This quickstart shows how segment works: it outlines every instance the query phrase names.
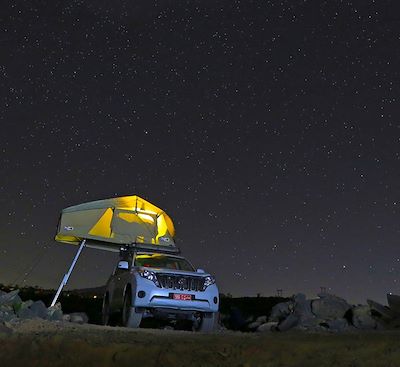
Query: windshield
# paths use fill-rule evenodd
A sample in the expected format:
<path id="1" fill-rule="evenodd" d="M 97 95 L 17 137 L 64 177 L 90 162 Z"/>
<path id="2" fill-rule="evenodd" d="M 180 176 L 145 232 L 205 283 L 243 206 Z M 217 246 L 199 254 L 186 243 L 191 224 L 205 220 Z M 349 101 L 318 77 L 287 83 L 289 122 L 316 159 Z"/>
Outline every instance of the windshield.
<path id="1" fill-rule="evenodd" d="M 175 257 L 162 254 L 137 254 L 135 260 L 135 266 L 160 268 L 169 269 L 188 271 L 194 271 L 194 269 L 189 262 L 182 258 Z"/>

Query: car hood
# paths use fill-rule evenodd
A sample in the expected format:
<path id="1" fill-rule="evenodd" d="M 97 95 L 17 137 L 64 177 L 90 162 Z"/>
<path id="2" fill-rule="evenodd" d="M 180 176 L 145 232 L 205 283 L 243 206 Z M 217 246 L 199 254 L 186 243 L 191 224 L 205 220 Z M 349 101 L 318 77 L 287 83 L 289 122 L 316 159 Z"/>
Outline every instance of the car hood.
<path id="1" fill-rule="evenodd" d="M 202 273 L 186 271 L 181 270 L 169 269 L 162 268 L 144 267 L 136 267 L 135 270 L 141 269 L 145 269 L 151 271 L 155 273 L 170 274 L 176 274 L 184 276 L 192 276 L 201 277 L 212 276 L 208 273 Z"/>

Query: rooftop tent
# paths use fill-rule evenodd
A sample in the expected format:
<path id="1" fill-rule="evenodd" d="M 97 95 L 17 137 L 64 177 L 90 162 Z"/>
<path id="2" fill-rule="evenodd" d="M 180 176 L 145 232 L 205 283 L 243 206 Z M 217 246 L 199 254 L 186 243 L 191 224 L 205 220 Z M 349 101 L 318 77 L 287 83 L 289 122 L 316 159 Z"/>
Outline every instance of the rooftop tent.
<path id="1" fill-rule="evenodd" d="M 126 196 L 85 203 L 67 208 L 62 210 L 56 237 L 56 241 L 75 245 L 79 245 L 82 240 L 86 240 L 86 246 L 113 251 L 119 251 L 120 246 L 133 244 L 138 247 L 156 250 L 179 251 L 174 242 L 175 229 L 171 218 L 161 209 L 147 201 L 137 196 Z"/>
<path id="2" fill-rule="evenodd" d="M 126 249 L 125 245 L 132 247 L 155 251 L 180 252 L 174 241 L 175 230 L 171 218 L 161 209 L 147 201 L 137 196 L 126 196 L 85 203 L 67 208 L 62 210 L 55 239 L 56 241 L 79 246 L 76 254 L 67 273 L 65 274 L 50 306 L 55 305 L 62 290 L 66 284 L 84 247 L 91 247 L 116 252 Z"/>

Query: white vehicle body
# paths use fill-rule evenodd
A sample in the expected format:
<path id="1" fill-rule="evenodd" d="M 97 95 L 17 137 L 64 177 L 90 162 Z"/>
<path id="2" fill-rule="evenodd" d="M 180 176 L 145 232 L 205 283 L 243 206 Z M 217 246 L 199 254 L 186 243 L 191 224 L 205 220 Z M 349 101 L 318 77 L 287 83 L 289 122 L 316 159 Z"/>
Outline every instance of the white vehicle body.
<path id="1" fill-rule="evenodd" d="M 123 325 L 130 327 L 139 327 L 142 319 L 152 317 L 161 319 L 178 320 L 183 319 L 193 321 L 194 329 L 202 331 L 211 331 L 214 327 L 219 305 L 219 293 L 214 277 L 200 269 L 196 270 L 184 257 L 171 254 L 147 251 L 136 251 L 121 255 L 121 259 L 107 282 L 103 306 L 103 320 L 106 325 L 114 315 L 119 315 Z"/>

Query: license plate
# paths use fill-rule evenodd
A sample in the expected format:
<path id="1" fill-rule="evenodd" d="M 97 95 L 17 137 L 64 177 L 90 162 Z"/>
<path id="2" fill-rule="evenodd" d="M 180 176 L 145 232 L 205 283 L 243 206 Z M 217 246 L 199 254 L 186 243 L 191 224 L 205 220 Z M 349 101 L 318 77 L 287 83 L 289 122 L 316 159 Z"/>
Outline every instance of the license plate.
<path id="1" fill-rule="evenodd" d="M 188 294 L 175 294 L 175 292 L 172 296 L 172 297 L 174 300 L 178 300 L 191 301 L 192 299 L 192 295 Z"/>

